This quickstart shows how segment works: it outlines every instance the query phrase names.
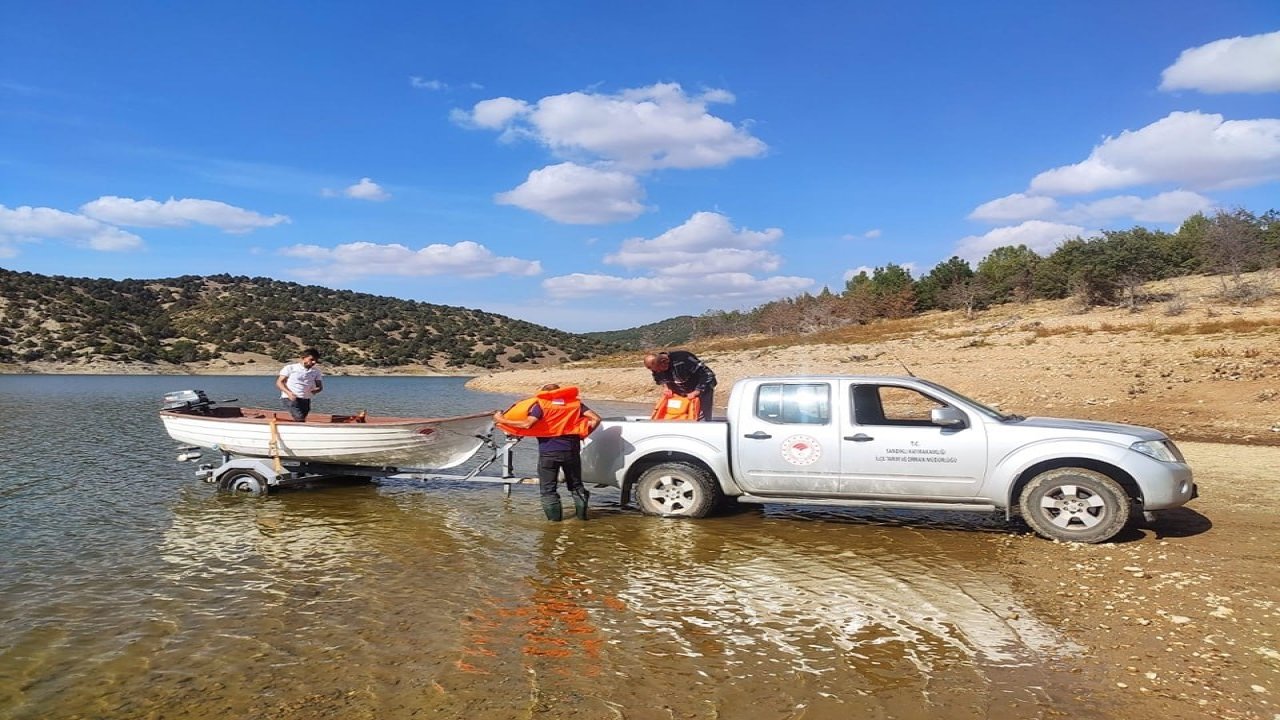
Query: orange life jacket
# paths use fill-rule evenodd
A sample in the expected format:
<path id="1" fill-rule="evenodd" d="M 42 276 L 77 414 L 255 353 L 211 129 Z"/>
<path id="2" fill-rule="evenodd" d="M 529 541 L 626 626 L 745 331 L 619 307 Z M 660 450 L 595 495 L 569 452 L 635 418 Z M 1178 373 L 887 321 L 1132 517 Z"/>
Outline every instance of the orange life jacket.
<path id="1" fill-rule="evenodd" d="M 691 398 L 673 394 L 664 394 L 655 406 L 651 415 L 651 419 L 658 420 L 698 420 L 700 415 L 700 397 Z"/>
<path id="2" fill-rule="evenodd" d="M 556 437 L 568 435 L 586 437 L 592 429 L 590 421 L 582 412 L 577 388 L 571 386 L 543 392 L 514 404 L 502 414 L 510 420 L 522 420 L 528 418 L 531 410 L 535 405 L 541 408 L 541 417 L 531 426 L 527 428 L 517 427 L 497 422 L 497 427 L 507 434 L 534 437 Z"/>

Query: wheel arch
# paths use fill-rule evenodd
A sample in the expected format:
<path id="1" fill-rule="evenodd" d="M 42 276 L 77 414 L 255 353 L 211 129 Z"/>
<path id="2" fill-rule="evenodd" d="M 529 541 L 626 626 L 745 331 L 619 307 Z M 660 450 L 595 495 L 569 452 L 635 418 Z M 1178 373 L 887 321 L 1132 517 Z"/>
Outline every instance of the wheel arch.
<path id="1" fill-rule="evenodd" d="M 1006 508 L 1006 516 L 1011 515 L 1015 512 L 1024 489 L 1031 479 L 1047 471 L 1062 468 L 1073 467 L 1087 469 L 1103 474 L 1119 484 L 1129 498 L 1141 506 L 1142 498 L 1141 489 L 1132 475 L 1116 465 L 1096 459 L 1083 457 L 1061 457 L 1038 462 L 1024 469 L 1017 477 L 1011 486 Z"/>
<path id="2" fill-rule="evenodd" d="M 624 477 L 622 491 L 625 497 L 630 497 L 631 490 L 635 483 L 644 472 L 657 465 L 670 462 L 683 462 L 702 469 L 720 485 L 722 492 L 726 490 L 723 481 L 708 462 L 693 454 L 677 451 L 661 451 L 648 454 L 634 461 L 628 468 Z"/>

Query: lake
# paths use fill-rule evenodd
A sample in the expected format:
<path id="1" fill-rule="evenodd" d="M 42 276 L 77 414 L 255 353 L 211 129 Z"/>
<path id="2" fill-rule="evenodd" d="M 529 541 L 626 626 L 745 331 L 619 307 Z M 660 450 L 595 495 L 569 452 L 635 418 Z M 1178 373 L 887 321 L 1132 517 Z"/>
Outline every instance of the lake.
<path id="1" fill-rule="evenodd" d="M 260 498 L 229 496 L 194 478 L 192 464 L 180 462 L 156 415 L 164 391 L 194 388 L 248 405 L 277 406 L 271 377 L 0 376 L 0 718 L 648 718 L 870 718 L 1108 717 L 1084 700 L 1083 679 L 1059 668 L 1076 648 L 1020 602 L 1015 582 L 990 561 L 1008 531 L 1000 521 L 821 509 L 755 508 L 697 521 L 662 520 L 620 506 L 617 490 L 594 489 L 590 521 L 546 522 L 534 488 L 449 481 L 393 480 L 283 492 Z M 327 378 L 316 411 L 435 416 L 506 407 L 516 397 L 470 392 L 461 378 Z M 647 409 L 585 399 L 604 416 Z M 518 471 L 534 474 L 531 442 L 518 456 Z"/>

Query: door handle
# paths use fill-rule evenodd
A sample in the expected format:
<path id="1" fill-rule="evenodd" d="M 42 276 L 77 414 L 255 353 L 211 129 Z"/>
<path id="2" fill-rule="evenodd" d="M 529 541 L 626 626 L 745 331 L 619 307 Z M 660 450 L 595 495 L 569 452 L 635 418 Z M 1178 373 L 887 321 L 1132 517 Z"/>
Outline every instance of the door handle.
<path id="1" fill-rule="evenodd" d="M 773 436 L 769 434 L 762 431 L 756 431 L 750 434 L 746 434 L 742 437 L 750 439 L 769 439 Z"/>
<path id="2" fill-rule="evenodd" d="M 863 433 L 859 433 L 851 436 L 844 436 L 842 439 L 857 442 L 867 442 L 875 439 L 871 436 L 867 435 Z"/>

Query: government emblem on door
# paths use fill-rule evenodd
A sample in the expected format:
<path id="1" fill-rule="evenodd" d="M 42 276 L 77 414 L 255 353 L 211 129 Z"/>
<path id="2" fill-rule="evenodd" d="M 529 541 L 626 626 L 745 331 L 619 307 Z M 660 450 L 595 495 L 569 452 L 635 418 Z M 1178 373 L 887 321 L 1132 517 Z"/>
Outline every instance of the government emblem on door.
<path id="1" fill-rule="evenodd" d="M 814 463 L 821 457 L 822 449 L 816 438 L 808 435 L 798 434 L 786 438 L 781 445 L 781 454 L 784 460 L 790 464 L 801 466 L 806 466 Z"/>

